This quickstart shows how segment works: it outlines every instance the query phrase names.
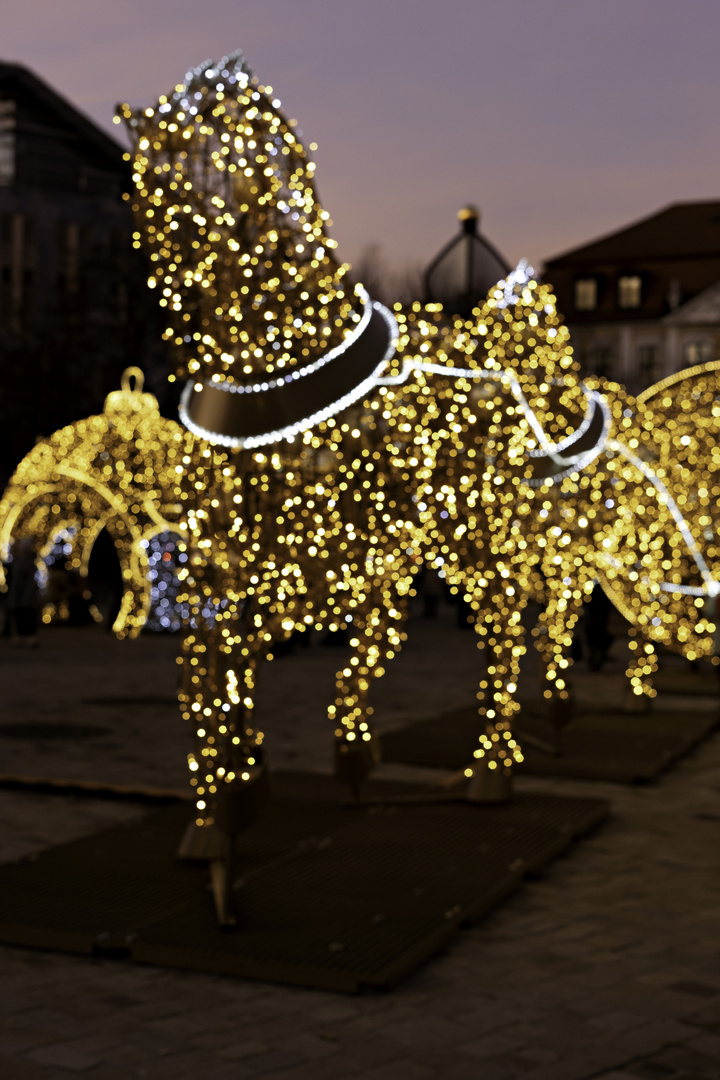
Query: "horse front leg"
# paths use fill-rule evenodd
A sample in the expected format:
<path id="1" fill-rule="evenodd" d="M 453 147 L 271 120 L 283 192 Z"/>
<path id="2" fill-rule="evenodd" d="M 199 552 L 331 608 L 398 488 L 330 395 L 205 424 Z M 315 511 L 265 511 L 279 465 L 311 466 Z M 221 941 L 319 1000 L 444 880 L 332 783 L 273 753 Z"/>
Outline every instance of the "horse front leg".
<path id="1" fill-rule="evenodd" d="M 235 922 L 231 904 L 237 836 L 254 821 L 264 806 L 268 795 L 267 770 L 262 745 L 264 736 L 254 726 L 252 718 L 258 657 L 243 639 L 228 635 L 226 626 L 207 628 L 198 619 L 185 632 L 182 651 L 183 677 L 179 696 L 183 717 L 193 725 L 195 746 L 188 759 L 195 799 L 196 815 L 182 842 L 180 853 L 181 857 L 209 859 L 217 917 L 221 926 L 231 927 Z"/>
<path id="2" fill-rule="evenodd" d="M 352 652 L 345 666 L 336 674 L 336 701 L 329 709 L 329 718 L 335 725 L 335 777 L 350 787 L 355 797 L 359 797 L 362 783 L 380 760 L 378 742 L 369 720 L 373 710 L 367 704 L 368 694 L 373 681 L 384 674 L 384 664 L 398 653 L 406 636 L 402 628 L 406 615 L 406 598 L 398 596 L 394 590 L 384 589 L 383 594 L 386 603 L 373 605 L 362 611 L 354 610 L 353 615 L 352 635 L 349 642 Z"/>

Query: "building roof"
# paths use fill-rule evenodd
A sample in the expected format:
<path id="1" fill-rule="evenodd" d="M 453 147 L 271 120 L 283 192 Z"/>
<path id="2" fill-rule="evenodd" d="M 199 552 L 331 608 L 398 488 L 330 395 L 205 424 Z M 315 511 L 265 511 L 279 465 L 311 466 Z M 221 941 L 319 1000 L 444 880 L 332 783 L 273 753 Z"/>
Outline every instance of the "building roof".
<path id="1" fill-rule="evenodd" d="M 636 260 L 694 259 L 720 256 L 720 200 L 673 204 L 637 222 L 590 243 L 553 257 L 546 261 L 546 270 L 561 265 L 580 265 L 603 262 L 632 262 Z"/>
<path id="2" fill-rule="evenodd" d="M 38 107 L 41 112 L 52 115 L 59 124 L 78 136 L 86 147 L 105 160 L 106 167 L 127 173 L 128 166 L 123 160 L 123 147 L 46 83 L 24 66 L 15 62 L 0 61 L 0 98 L 17 98 L 21 96 L 25 101 Z"/>
<path id="3" fill-rule="evenodd" d="M 720 281 L 717 281 L 692 298 L 663 317 L 663 324 L 691 327 L 702 325 L 711 325 L 720 326 Z"/>

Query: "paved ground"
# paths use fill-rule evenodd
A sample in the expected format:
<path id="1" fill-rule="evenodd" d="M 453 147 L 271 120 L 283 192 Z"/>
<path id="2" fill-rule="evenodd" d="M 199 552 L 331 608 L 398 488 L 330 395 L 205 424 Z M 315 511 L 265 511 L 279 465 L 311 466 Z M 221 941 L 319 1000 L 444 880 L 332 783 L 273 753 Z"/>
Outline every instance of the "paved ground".
<path id="1" fill-rule="evenodd" d="M 709 740 L 656 785 L 632 788 L 578 782 L 524 780 L 526 788 L 608 796 L 614 804 L 613 819 L 526 886 L 475 929 L 464 931 L 445 952 L 392 993 L 355 997 L 17 949 L 0 949 L 0 1077 L 5 1080 L 65 1077 L 76 1071 L 107 1080 L 118 1078 L 352 1080 L 575 1080 L 635 1078 L 720 1078 L 720 922 L 718 852 L 720 833 L 720 737 Z M 169 701 L 175 688 L 174 639 L 154 637 L 121 644 L 91 628 L 45 630 L 38 651 L 26 652 L 0 640 L 0 772 L 168 787 L 183 786 L 187 738 Z M 378 688 L 376 721 L 385 729 L 462 704 L 475 693 L 477 657 L 472 634 L 456 631 L 452 611 L 444 608 L 438 620 L 411 620 L 411 641 Z M 331 747 L 324 712 L 343 650 L 313 644 L 271 665 L 261 685 L 263 724 L 274 765 L 328 769 Z M 9 860 L 143 812 L 132 804 L 0 790 L 0 859 Z M 580 697 L 620 701 L 623 642 L 618 643 L 615 663 L 601 676 L 576 672 Z M 31 727 L 39 721 L 84 725 L 84 733 L 49 740 Z M 716 709 L 713 699 L 687 698 L 688 709 Z M 156 700 L 128 707 L 111 700 L 124 695 Z M 384 766 L 385 775 L 419 776 L 421 771 Z"/>

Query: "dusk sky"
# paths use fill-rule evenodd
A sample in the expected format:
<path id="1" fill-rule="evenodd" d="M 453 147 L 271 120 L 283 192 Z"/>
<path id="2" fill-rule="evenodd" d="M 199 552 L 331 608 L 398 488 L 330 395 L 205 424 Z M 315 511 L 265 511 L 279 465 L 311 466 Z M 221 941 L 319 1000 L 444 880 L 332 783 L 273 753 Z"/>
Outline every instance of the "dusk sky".
<path id="1" fill-rule="evenodd" d="M 146 106 L 181 80 L 188 68 L 241 48 L 261 82 L 272 85 L 288 116 L 298 118 L 306 142 L 315 141 L 319 193 L 332 218 L 341 257 L 352 262 L 370 245 L 380 245 L 385 262 L 396 270 L 425 264 L 456 230 L 456 211 L 468 201 L 481 207 L 484 232 L 512 262 L 525 255 L 535 264 L 675 201 L 720 197 L 720 0 L 362 0 L 202 0 L 25 0 L 3 6 L 0 58 L 24 63 L 118 138 L 121 130 L 111 124 L 116 101 Z"/>

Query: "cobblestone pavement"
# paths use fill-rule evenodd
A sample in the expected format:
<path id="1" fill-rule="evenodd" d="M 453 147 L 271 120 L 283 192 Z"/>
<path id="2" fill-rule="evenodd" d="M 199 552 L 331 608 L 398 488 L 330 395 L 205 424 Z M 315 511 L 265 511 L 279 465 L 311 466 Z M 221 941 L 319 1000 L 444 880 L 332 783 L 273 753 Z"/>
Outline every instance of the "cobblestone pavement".
<path id="1" fill-rule="evenodd" d="M 391 993 L 351 996 L 22 949 L 0 948 L 0 1079 L 37 1080 L 82 1073 L 105 1080 L 136 1077 L 205 1080 L 426 1080 L 575 1080 L 637 1078 L 720 1078 L 720 907 L 718 903 L 720 818 L 720 737 L 715 735 L 656 784 L 636 787 L 524 778 L 526 789 L 606 796 L 613 802 L 613 817 L 600 831 L 582 841 L 413 976 Z M 0 640 L 0 773 L 101 780 L 110 783 L 183 788 L 187 738 L 173 709 L 176 639 L 156 636 L 119 644 L 94 628 L 44 630 L 38 651 L 24 651 Z M 436 620 L 411 619 L 409 643 L 377 689 L 375 720 L 384 730 L 464 703 L 474 695 L 478 661 L 472 634 L 457 631 L 450 608 Z M 261 716 L 274 766 L 328 770 L 331 749 L 325 712 L 343 650 L 312 644 L 270 665 L 261 683 Z M 0 859 L 7 861 L 145 812 L 134 803 L 0 790 Z M 617 661 L 599 676 L 576 671 L 579 697 L 620 701 L 623 642 L 617 643 Z M 84 725 L 74 738 L 42 737 L 37 722 Z M 718 708 L 712 698 L 683 699 L 689 710 Z M 416 777 L 427 772 L 387 765 L 383 775 Z M 31 738 L 19 738 L 18 725 L 29 725 Z"/>

